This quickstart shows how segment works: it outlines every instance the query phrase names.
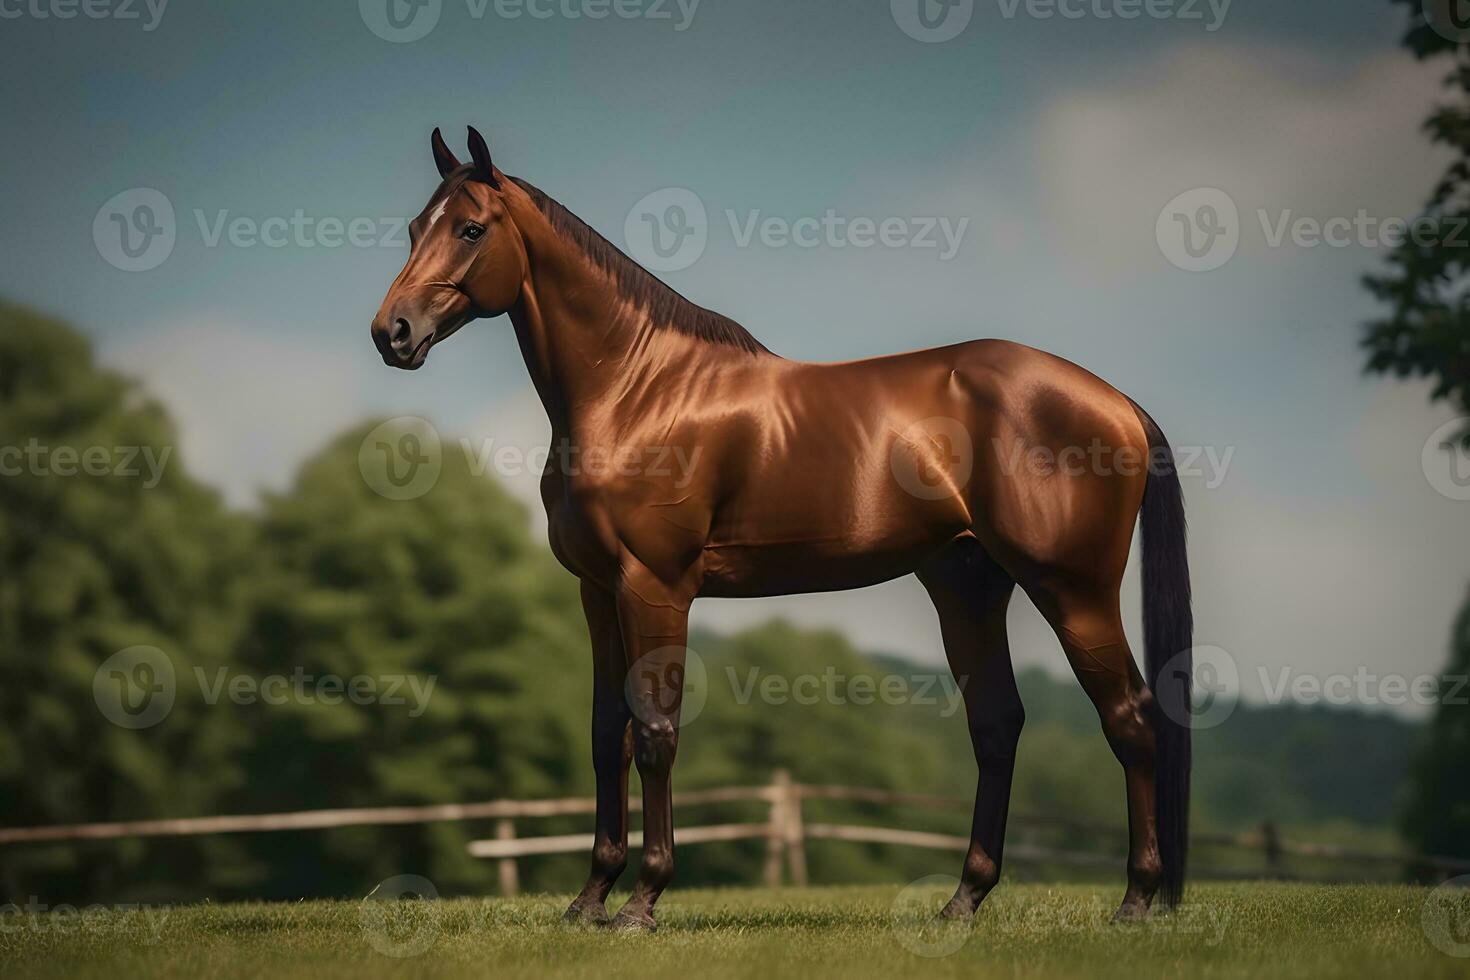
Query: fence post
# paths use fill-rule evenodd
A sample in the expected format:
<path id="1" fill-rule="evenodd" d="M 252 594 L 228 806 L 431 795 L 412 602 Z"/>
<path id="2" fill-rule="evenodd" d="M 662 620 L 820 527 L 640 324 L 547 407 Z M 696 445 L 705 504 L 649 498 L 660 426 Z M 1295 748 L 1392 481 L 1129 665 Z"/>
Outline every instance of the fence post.
<path id="1" fill-rule="evenodd" d="M 804 888 L 808 883 L 808 877 L 804 841 L 805 836 L 801 804 L 800 788 L 792 782 L 789 771 L 783 769 L 777 772 L 777 781 L 786 800 L 783 810 L 783 836 L 792 885 Z"/>
<path id="2" fill-rule="evenodd" d="M 1267 873 L 1269 877 L 1276 878 L 1284 877 L 1282 863 L 1283 854 L 1280 839 L 1277 828 L 1273 821 L 1267 820 L 1262 824 L 1261 831 Z"/>
<path id="3" fill-rule="evenodd" d="M 767 888 L 778 888 L 782 883 L 782 863 L 785 846 L 785 811 L 787 804 L 786 788 L 790 782 L 789 773 L 783 769 L 775 771 L 771 784 L 769 824 L 764 872 L 764 883 Z"/>
<path id="4" fill-rule="evenodd" d="M 518 895 L 519 887 L 517 863 L 515 857 L 503 857 L 498 860 L 498 870 L 500 889 L 503 896 L 512 897 Z M 495 838 L 502 841 L 515 840 L 514 822 L 507 817 L 496 821 Z"/>

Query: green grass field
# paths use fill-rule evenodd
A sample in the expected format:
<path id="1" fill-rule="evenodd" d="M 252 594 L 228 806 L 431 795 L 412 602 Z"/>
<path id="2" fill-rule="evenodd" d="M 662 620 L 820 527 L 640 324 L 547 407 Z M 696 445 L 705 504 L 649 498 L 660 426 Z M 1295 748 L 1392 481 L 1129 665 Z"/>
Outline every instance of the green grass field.
<path id="1" fill-rule="evenodd" d="M 1109 925 L 1114 889 L 1079 886 L 1008 885 L 993 894 L 971 930 L 956 931 L 926 923 L 941 894 L 879 887 L 756 891 L 671 891 L 660 908 L 661 928 L 655 935 L 620 934 L 559 924 L 563 897 L 395 902 L 313 902 L 95 911 L 79 916 L 9 914 L 0 920 L 0 976 L 9 978 L 252 977 L 596 978 L 817 977 L 1241 977 L 1470 977 L 1470 960 L 1449 955 L 1433 946 L 1424 929 L 1427 889 L 1395 886 L 1321 886 L 1244 883 L 1197 886 L 1183 909 L 1142 924 Z M 1431 901 L 1431 919 L 1443 912 L 1463 914 L 1466 902 L 1453 906 Z"/>

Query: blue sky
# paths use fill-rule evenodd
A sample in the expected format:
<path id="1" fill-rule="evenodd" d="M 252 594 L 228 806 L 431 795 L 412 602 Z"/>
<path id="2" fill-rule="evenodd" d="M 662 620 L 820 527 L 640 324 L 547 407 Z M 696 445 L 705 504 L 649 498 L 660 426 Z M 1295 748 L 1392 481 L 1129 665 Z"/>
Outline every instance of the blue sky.
<path id="1" fill-rule="evenodd" d="M 1356 282 L 1382 255 L 1367 244 L 1272 247 L 1259 218 L 1412 217 L 1442 162 L 1417 134 L 1441 69 L 1418 66 L 1396 46 L 1405 14 L 1386 2 L 1234 0 L 1218 24 L 1208 2 L 1188 5 L 1203 18 L 1100 17 L 1127 0 L 1072 0 L 1080 18 L 1034 17 L 1025 1 L 977 0 L 966 30 L 944 43 L 921 43 L 899 28 L 904 0 L 837 3 L 704 0 L 696 5 L 624 0 L 637 17 L 586 18 L 599 0 L 529 0 L 544 18 L 513 1 L 445 0 L 427 37 L 395 44 L 369 30 L 373 1 L 210 3 L 170 0 L 157 18 L 138 0 L 138 18 L 58 18 L 53 0 L 0 0 L 6 151 L 0 158 L 0 199 L 10 230 L 0 294 L 66 318 L 95 337 L 106 360 L 146 381 L 178 416 L 190 465 L 241 505 L 287 481 L 295 464 L 335 431 L 367 415 L 424 414 L 448 436 L 534 444 L 542 424 L 506 320 L 479 322 L 444 346 L 416 376 L 387 371 L 368 342 L 367 324 L 406 253 L 403 245 L 321 247 L 207 244 L 213 227 L 240 218 L 365 219 L 382 232 L 419 210 L 436 183 L 426 138 L 439 125 L 459 150 L 465 123 L 482 128 L 502 169 L 536 182 L 620 245 L 630 208 L 660 188 L 689 188 L 709 212 L 709 246 L 696 263 L 664 277 L 693 300 L 737 318 L 779 354 L 830 361 L 995 335 L 1041 346 L 1091 368 L 1147 406 L 1176 443 L 1234 453 L 1220 485 L 1190 484 L 1201 641 L 1229 650 L 1252 697 L 1267 674 L 1424 673 L 1442 664 L 1449 620 L 1466 587 L 1470 504 L 1436 494 L 1419 465 L 1423 442 L 1450 413 L 1426 407 L 1422 387 L 1360 379 L 1356 328 L 1374 309 Z M 849 595 L 701 604 L 698 621 L 726 627 L 781 614 L 845 629 L 858 643 L 938 660 L 938 631 L 917 585 L 904 583 Z M 819 217 L 829 210 L 850 217 L 967 220 L 960 251 L 947 262 L 928 249 L 741 246 L 730 221 Z M 1195 188 L 1221 188 L 1240 209 L 1240 249 L 1222 269 L 1192 274 L 1169 263 L 1154 232 L 1165 203 Z M 115 269 L 95 247 L 92 227 L 105 201 L 137 187 L 161 191 L 175 211 L 177 241 L 165 262 L 143 273 Z M 1017 661 L 1064 669 L 1055 643 L 1022 601 L 1015 612 Z"/>

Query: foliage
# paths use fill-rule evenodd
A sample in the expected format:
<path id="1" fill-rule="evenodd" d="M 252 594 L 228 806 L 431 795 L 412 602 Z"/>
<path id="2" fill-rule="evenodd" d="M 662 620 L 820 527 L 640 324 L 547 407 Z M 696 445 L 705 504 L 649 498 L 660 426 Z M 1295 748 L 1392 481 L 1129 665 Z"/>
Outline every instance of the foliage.
<path id="1" fill-rule="evenodd" d="M 1470 415 L 1470 296 L 1466 290 L 1466 276 L 1470 269 L 1470 250 L 1464 246 L 1470 223 L 1470 67 L 1462 46 L 1451 42 L 1428 25 L 1422 0 L 1393 0 L 1413 7 L 1412 26 L 1403 43 L 1420 58 L 1448 56 L 1455 66 L 1445 80 L 1448 101 L 1437 108 L 1424 124 L 1431 141 L 1452 151 L 1454 158 L 1432 191 L 1422 216 L 1426 231 L 1408 237 L 1388 254 L 1388 271 L 1364 277 L 1363 283 L 1373 296 L 1390 307 L 1388 315 L 1369 324 L 1364 341 L 1368 372 L 1431 378 L 1433 399 L 1447 401 Z"/>
<path id="2" fill-rule="evenodd" d="M 202 813 L 241 776 L 230 760 L 242 733 L 229 716 L 209 710 L 186 681 L 194 666 L 213 667 L 226 657 L 238 606 L 238 583 L 248 574 L 247 525 L 224 511 L 215 493 L 190 478 L 178 457 L 176 432 L 160 408 L 128 381 L 96 366 L 88 341 L 59 324 L 14 307 L 0 305 L 0 530 L 0 716 L 0 792 L 6 824 L 31 825 Z M 94 861 L 86 848 L 44 847 L 0 853 L 0 883 L 13 894 L 42 880 L 61 893 L 153 894 L 150 878 L 197 881 L 204 854 L 219 850 L 218 842 L 197 841 L 170 849 L 171 862 L 155 844 L 133 841 L 113 848 L 108 860 Z M 139 644 L 156 648 L 172 662 L 179 695 L 165 725 L 131 731 L 106 721 L 94 696 L 94 680 L 105 659 Z"/>
<path id="3" fill-rule="evenodd" d="M 1437 7 L 1414 0 L 1394 0 L 1411 7 L 1411 27 L 1403 42 L 1420 59 L 1444 57 L 1454 64 L 1444 83 L 1449 99 L 1432 113 L 1424 126 L 1433 142 L 1451 151 L 1453 159 L 1432 192 L 1424 213 L 1443 232 L 1425 241 L 1407 240 L 1389 255 L 1390 271 L 1364 278 L 1366 288 L 1392 309 L 1387 317 L 1370 324 L 1364 342 L 1370 372 L 1432 378 L 1432 399 L 1447 401 L 1470 415 L 1470 250 L 1465 247 L 1465 229 L 1470 226 L 1470 64 L 1465 47 L 1436 32 L 1428 19 Z M 1470 711 L 1462 704 L 1442 703 L 1415 765 L 1413 797 L 1402 826 L 1419 849 L 1470 857 L 1470 798 L 1466 794 L 1465 767 L 1470 755 Z M 1470 606 L 1468 602 L 1455 629 L 1453 660 L 1446 674 L 1464 677 L 1470 669 Z M 1447 676 L 1445 690 L 1454 689 L 1455 681 Z M 1470 449 L 1469 427 L 1461 436 Z"/>

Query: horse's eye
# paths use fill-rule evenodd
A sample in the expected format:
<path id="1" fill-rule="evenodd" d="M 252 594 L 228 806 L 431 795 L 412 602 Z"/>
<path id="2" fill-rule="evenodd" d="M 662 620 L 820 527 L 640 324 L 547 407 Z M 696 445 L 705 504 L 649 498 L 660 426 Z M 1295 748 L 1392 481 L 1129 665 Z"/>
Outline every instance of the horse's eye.
<path id="1" fill-rule="evenodd" d="M 463 230 L 461 234 L 464 239 L 471 242 L 477 242 L 483 235 L 486 229 L 481 224 L 470 222 Z"/>

